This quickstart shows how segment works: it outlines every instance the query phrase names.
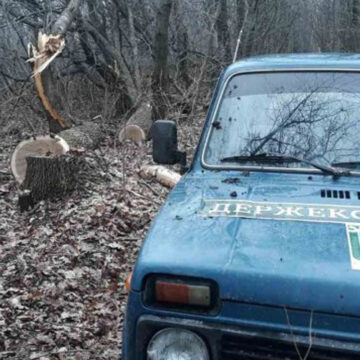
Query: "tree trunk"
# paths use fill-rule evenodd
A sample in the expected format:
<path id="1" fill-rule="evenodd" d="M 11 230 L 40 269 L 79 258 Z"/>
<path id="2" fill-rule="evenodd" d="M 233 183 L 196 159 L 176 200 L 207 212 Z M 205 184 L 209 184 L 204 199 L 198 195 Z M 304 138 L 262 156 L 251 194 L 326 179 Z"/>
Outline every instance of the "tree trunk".
<path id="1" fill-rule="evenodd" d="M 191 84 L 191 79 L 188 73 L 188 53 L 189 47 L 188 30 L 184 23 L 184 20 L 182 15 L 184 11 L 180 2 L 181 1 L 174 1 L 173 11 L 175 14 L 174 24 L 175 30 L 177 47 L 178 49 L 177 64 L 179 71 L 179 78 L 183 81 L 186 88 L 188 88 Z"/>
<path id="2" fill-rule="evenodd" d="M 19 184 L 23 184 L 24 180 L 27 175 L 27 164 L 26 159 L 30 157 L 46 157 L 54 157 L 68 153 L 69 150 L 74 149 L 82 149 L 81 152 L 85 152 L 88 149 L 93 149 L 98 146 L 103 137 L 103 133 L 98 125 L 91 123 L 85 123 L 83 125 L 62 131 L 56 136 L 40 136 L 22 141 L 16 148 L 11 157 L 11 170 L 16 180 Z"/>
<path id="3" fill-rule="evenodd" d="M 11 159 L 11 170 L 18 184 L 23 184 L 26 174 L 27 166 L 26 158 L 30 156 L 47 156 L 51 154 L 52 156 L 64 154 L 69 151 L 69 145 L 61 138 L 57 136 L 49 137 L 51 136 L 39 136 L 39 137 L 28 139 L 23 141 L 18 144 L 13 153 Z"/>
<path id="4" fill-rule="evenodd" d="M 73 128 L 61 131 L 58 135 L 59 136 L 66 141 L 70 148 L 74 148 L 95 149 L 100 143 L 104 136 L 103 132 L 98 124 L 91 123 L 84 123 L 84 124 Z"/>
<path id="5" fill-rule="evenodd" d="M 138 51 L 138 47 L 136 38 L 135 33 L 134 21 L 133 10 L 132 11 L 133 4 L 130 0 L 126 2 L 128 14 L 129 32 L 129 40 L 130 40 L 133 59 L 134 68 L 133 72 L 134 76 L 134 80 L 137 91 L 141 88 L 141 81 L 139 64 Z"/>
<path id="6" fill-rule="evenodd" d="M 33 203 L 46 199 L 51 199 L 58 198 L 75 189 L 79 185 L 78 178 L 78 174 L 81 168 L 81 163 L 84 161 L 82 157 L 76 157 L 67 155 L 55 156 L 57 157 L 35 156 L 31 156 L 27 158 L 27 168 L 25 180 L 22 187 L 30 192 Z"/>
<path id="7" fill-rule="evenodd" d="M 153 106 L 153 120 L 164 119 L 166 115 L 166 99 L 165 95 L 168 87 L 168 36 L 169 22 L 172 5 L 172 0 L 161 0 L 157 13 L 157 21 L 155 35 L 153 43 L 154 65 L 154 70 L 152 78 Z"/>
<path id="8" fill-rule="evenodd" d="M 64 129 L 69 127 L 64 115 L 64 109 L 61 96 L 62 91 L 59 88 L 55 73 L 50 64 L 61 52 L 65 44 L 64 37 L 67 30 L 72 22 L 81 3 L 81 0 L 70 0 L 67 6 L 54 24 L 51 29 L 51 33 L 44 35 L 40 33 L 37 48 L 37 54 L 35 54 L 34 69 L 35 84 L 41 101 L 48 114 L 49 128 L 52 133 L 57 133 Z M 44 69 L 40 70 L 43 65 Z"/>
<path id="9" fill-rule="evenodd" d="M 350 48 L 353 52 L 357 51 L 359 47 L 358 42 L 359 25 L 360 15 L 360 0 L 353 0 L 352 15 L 352 39 L 351 48 Z"/>
<path id="10" fill-rule="evenodd" d="M 218 35 L 218 43 L 222 47 L 223 51 L 223 59 L 226 64 L 229 64 L 231 60 L 231 56 L 230 37 L 228 23 L 227 0 L 220 0 L 219 7 L 220 7 L 216 21 L 216 28 Z"/>
<path id="11" fill-rule="evenodd" d="M 52 27 L 51 32 L 54 34 L 65 35 L 69 27 L 73 21 L 78 10 L 80 6 L 82 0 L 70 0 L 67 6 Z"/>

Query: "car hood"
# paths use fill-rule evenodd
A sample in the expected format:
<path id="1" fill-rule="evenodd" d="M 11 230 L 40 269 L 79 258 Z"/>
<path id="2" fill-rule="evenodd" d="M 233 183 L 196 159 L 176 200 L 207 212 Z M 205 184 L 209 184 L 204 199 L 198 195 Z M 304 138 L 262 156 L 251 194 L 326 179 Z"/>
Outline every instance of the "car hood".
<path id="1" fill-rule="evenodd" d="M 256 175 L 235 177 L 230 173 L 221 173 L 204 180 L 204 176 L 186 176 L 171 193 L 155 220 L 143 245 L 132 280 L 132 289 L 139 292 L 143 285 L 143 279 L 150 273 L 182 275 L 211 279 L 218 283 L 222 300 L 227 300 L 314 310 L 336 313 L 360 315 L 358 296 L 360 289 L 360 271 L 356 267 L 356 249 L 350 250 L 346 221 L 354 222 L 358 218 L 347 220 L 348 210 L 359 211 L 360 202 L 357 193 L 356 183 L 346 179 L 342 184 L 322 176 L 306 177 L 302 175 L 290 176 L 268 175 L 261 178 Z M 280 212 L 268 212 L 256 218 L 249 218 L 255 214 L 210 213 L 217 201 L 247 204 L 269 204 L 278 205 L 295 204 L 298 208 L 294 216 L 275 217 Z M 320 217 L 311 219 L 304 209 L 299 210 L 299 206 L 308 207 L 309 203 L 329 211 L 328 207 L 335 208 L 339 218 L 322 217 L 323 213 L 311 210 Z M 351 199 L 327 198 L 324 189 L 336 189 L 349 192 Z"/>

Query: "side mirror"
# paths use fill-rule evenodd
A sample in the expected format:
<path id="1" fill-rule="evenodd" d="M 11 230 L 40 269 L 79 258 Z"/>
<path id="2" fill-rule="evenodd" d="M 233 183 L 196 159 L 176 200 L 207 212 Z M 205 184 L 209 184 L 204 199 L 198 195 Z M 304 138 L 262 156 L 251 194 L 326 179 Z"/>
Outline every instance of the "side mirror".
<path id="1" fill-rule="evenodd" d="M 173 164 L 180 163 L 184 168 L 186 165 L 186 153 L 178 151 L 177 131 L 177 127 L 175 121 L 163 120 L 159 120 L 154 122 L 151 129 L 151 133 L 153 144 L 153 159 L 156 163 L 163 164 Z"/>

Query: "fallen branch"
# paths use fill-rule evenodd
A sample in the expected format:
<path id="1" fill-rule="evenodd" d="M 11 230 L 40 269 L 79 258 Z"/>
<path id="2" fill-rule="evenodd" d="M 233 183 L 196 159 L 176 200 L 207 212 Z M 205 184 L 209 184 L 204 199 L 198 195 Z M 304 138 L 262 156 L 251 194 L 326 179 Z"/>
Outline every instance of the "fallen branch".
<path id="1" fill-rule="evenodd" d="M 155 196 L 160 196 L 160 194 L 154 190 L 151 186 L 144 181 L 139 181 L 139 184 L 143 185 L 149 189 Z"/>

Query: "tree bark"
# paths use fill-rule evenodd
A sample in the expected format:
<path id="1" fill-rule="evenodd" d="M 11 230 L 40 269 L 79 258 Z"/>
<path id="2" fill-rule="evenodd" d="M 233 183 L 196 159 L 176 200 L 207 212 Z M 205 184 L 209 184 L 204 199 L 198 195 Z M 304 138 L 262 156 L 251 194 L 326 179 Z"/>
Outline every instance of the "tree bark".
<path id="1" fill-rule="evenodd" d="M 355 52 L 356 51 L 357 51 L 359 47 L 358 42 L 359 25 L 360 15 L 360 0 L 353 0 L 352 13 L 352 37 L 351 50 Z"/>
<path id="2" fill-rule="evenodd" d="M 99 125 L 92 123 L 84 123 L 83 125 L 77 126 L 70 129 L 64 130 L 57 135 L 66 141 L 70 148 L 76 148 L 93 149 L 97 148 L 103 138 L 104 135 Z"/>
<path id="3" fill-rule="evenodd" d="M 61 138 L 57 136 L 53 137 L 47 136 L 39 136 L 39 137 L 28 139 L 23 141 L 18 144 L 13 153 L 11 159 L 11 170 L 13 175 L 18 183 L 19 184 L 23 183 L 26 175 L 27 165 L 26 158 L 30 156 L 47 156 L 51 154 L 52 156 L 64 154 L 69 151 L 69 145 Z"/>
<path id="4" fill-rule="evenodd" d="M 34 69 L 36 87 L 41 101 L 48 114 L 49 130 L 54 133 L 57 133 L 64 129 L 69 127 L 64 115 L 64 108 L 61 96 L 62 91 L 59 88 L 59 84 L 56 80 L 56 76 L 54 70 L 50 64 L 43 72 L 37 70 L 52 57 L 60 47 L 60 45 L 64 39 L 65 34 L 73 20 L 81 4 L 81 0 L 70 0 L 67 6 L 52 27 L 47 41 L 41 45 L 38 40 L 37 49 L 41 57 L 35 60 Z M 39 40 L 42 39 L 40 35 Z"/>
<path id="5" fill-rule="evenodd" d="M 231 53 L 230 38 L 229 29 L 227 21 L 228 21 L 227 0 L 220 0 L 218 7 L 220 7 L 216 21 L 216 28 L 218 35 L 218 43 L 223 49 L 223 60 L 227 65 L 231 60 Z"/>
<path id="6" fill-rule="evenodd" d="M 129 32 L 129 38 L 133 55 L 134 70 L 133 71 L 134 76 L 134 80 L 137 91 L 141 88 L 141 81 L 139 64 L 138 53 L 138 47 L 136 38 L 135 33 L 134 19 L 132 7 L 133 5 L 131 1 L 126 2 L 128 14 Z"/>
<path id="7" fill-rule="evenodd" d="M 101 129 L 97 124 L 91 123 L 85 123 L 83 125 L 62 131 L 56 136 L 41 136 L 22 141 L 16 148 L 11 159 L 11 170 L 16 180 L 20 185 L 24 183 L 25 179 L 28 175 L 27 163 L 26 158 L 33 157 L 39 158 L 43 157 L 48 158 L 53 158 L 68 153 L 69 150 L 76 150 L 81 153 L 86 151 L 88 149 L 93 149 L 98 146 L 103 137 L 103 133 Z"/>
<path id="8" fill-rule="evenodd" d="M 59 198 L 73 190 L 79 185 L 78 174 L 81 168 L 81 164 L 84 160 L 80 157 L 63 155 L 54 157 L 38 156 L 31 156 L 27 158 L 27 167 L 26 176 L 22 188 L 27 190 L 30 192 L 31 200 L 34 203 L 46 199 L 50 199 Z"/>
<path id="9" fill-rule="evenodd" d="M 111 46 L 106 37 L 97 30 L 90 22 L 86 22 L 84 25 L 85 28 L 89 33 L 103 54 L 105 58 L 107 57 L 109 62 L 113 62 L 113 59 L 115 59 L 119 68 L 119 72 L 117 75 L 119 79 L 125 90 L 129 103 L 130 108 L 136 101 L 138 95 L 135 83 L 130 71 L 126 64 L 122 53 L 115 48 Z"/>
<path id="10" fill-rule="evenodd" d="M 168 36 L 169 22 L 172 5 L 172 0 L 161 0 L 157 13 L 156 27 L 155 36 L 153 42 L 154 68 L 152 79 L 153 105 L 153 120 L 164 119 L 166 115 L 166 100 L 165 95 L 168 88 Z"/>
<path id="11" fill-rule="evenodd" d="M 78 10 L 80 6 L 82 0 L 70 0 L 68 5 L 57 20 L 52 27 L 51 31 L 53 34 L 64 35 L 73 21 Z"/>
<path id="12" fill-rule="evenodd" d="M 178 0 L 174 2 L 173 11 L 175 15 L 174 23 L 176 38 L 176 40 L 178 51 L 177 61 L 179 70 L 179 78 L 183 81 L 186 88 L 188 88 L 191 84 L 191 79 L 188 73 L 188 53 L 189 47 L 188 30 L 184 23 L 184 20 L 182 15 L 184 11 L 181 2 Z"/>

